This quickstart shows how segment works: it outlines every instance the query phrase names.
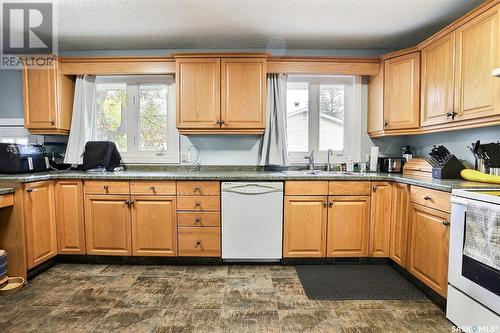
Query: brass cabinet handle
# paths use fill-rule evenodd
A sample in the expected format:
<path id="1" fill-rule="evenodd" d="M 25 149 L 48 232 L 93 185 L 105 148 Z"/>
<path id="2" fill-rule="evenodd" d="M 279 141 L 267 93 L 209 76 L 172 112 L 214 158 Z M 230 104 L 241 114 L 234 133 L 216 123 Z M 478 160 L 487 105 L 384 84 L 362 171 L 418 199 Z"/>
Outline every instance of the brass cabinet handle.
<path id="1" fill-rule="evenodd" d="M 451 225 L 450 224 L 450 222 L 445 220 L 441 222 L 443 223 L 442 224 L 445 226 Z"/>
<path id="2" fill-rule="evenodd" d="M 458 113 L 454 111 L 450 111 L 446 113 L 446 117 L 449 118 L 451 117 L 453 121 L 455 118 L 455 117 Z"/>
<path id="3" fill-rule="evenodd" d="M 150 186 L 149 189 L 153 191 L 157 190 L 156 189 L 155 186 Z"/>
<path id="4" fill-rule="evenodd" d="M 201 241 L 197 241 L 195 247 L 197 247 L 201 245 Z"/>
<path id="5" fill-rule="evenodd" d="M 201 222 L 201 218 L 200 217 L 196 217 L 195 219 L 195 223 L 200 223 Z"/>
<path id="6" fill-rule="evenodd" d="M 372 190 L 375 191 L 377 190 L 377 186 L 375 184 L 373 187 L 372 185 Z"/>
<path id="7" fill-rule="evenodd" d="M 424 200 L 429 201 L 427 200 L 432 200 L 432 198 L 431 197 L 426 195 L 425 197 L 424 195 Z"/>
<path id="8" fill-rule="evenodd" d="M 216 124 L 217 123 L 219 125 L 224 125 L 225 123 L 225 121 L 223 120 L 217 120 Z"/>
<path id="9" fill-rule="evenodd" d="M 327 207 L 328 206 L 328 202 L 326 201 L 323 202 L 324 207 Z"/>
<path id="10" fill-rule="evenodd" d="M 33 189 L 32 188 L 28 188 L 26 191 L 29 193 L 33 192 Z"/>
<path id="11" fill-rule="evenodd" d="M 108 185 L 104 185 L 103 187 L 107 192 L 109 188 L 109 186 Z"/>

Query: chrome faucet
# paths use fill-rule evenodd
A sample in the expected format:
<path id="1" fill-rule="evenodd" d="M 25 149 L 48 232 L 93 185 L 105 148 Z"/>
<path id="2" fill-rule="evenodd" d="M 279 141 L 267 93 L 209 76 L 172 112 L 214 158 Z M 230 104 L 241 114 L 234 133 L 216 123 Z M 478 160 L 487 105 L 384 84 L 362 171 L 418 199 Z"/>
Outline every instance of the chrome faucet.
<path id="1" fill-rule="evenodd" d="M 314 151 L 313 149 L 310 153 L 305 155 L 305 159 L 308 160 L 309 167 L 309 171 L 313 172 L 315 168 L 314 161 Z"/>
<path id="2" fill-rule="evenodd" d="M 329 149 L 327 153 L 327 165 L 326 169 L 327 171 L 331 171 L 331 156 L 333 156 L 333 150 L 331 149 Z"/>

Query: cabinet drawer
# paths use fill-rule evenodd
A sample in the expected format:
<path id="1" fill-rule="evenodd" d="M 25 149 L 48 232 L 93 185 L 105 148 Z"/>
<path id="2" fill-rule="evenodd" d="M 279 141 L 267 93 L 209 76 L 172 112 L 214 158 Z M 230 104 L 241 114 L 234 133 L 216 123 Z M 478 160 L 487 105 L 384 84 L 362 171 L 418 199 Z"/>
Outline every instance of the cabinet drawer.
<path id="1" fill-rule="evenodd" d="M 130 190 L 131 194 L 162 195 L 176 195 L 176 186 L 175 181 L 130 181 Z"/>
<path id="2" fill-rule="evenodd" d="M 86 194 L 129 194 L 130 190 L 129 181 L 85 181 L 84 186 Z"/>
<path id="3" fill-rule="evenodd" d="M 216 257 L 220 256 L 220 228 L 216 227 L 180 227 L 178 230 L 178 249 L 179 256 L 188 256 L 211 257 Z"/>
<path id="4" fill-rule="evenodd" d="M 450 193 L 434 190 L 429 189 L 416 186 L 411 186 L 410 193 L 410 201 L 427 207 L 436 209 L 447 212 L 451 212 L 451 203 L 450 201 L 451 197 Z"/>
<path id="5" fill-rule="evenodd" d="M 220 212 L 182 212 L 178 214 L 178 226 L 183 227 L 220 227 Z"/>
<path id="6" fill-rule="evenodd" d="M 371 194 L 371 182 L 367 181 L 329 181 L 329 195 L 347 195 L 366 196 Z"/>
<path id="7" fill-rule="evenodd" d="M 178 181 L 177 184 L 177 195 L 182 196 L 220 196 L 220 182 L 216 181 Z"/>
<path id="8" fill-rule="evenodd" d="M 205 196 L 207 197 L 199 196 L 186 196 L 184 197 L 178 197 L 178 210 L 191 211 L 220 211 L 220 196 Z"/>
<path id="9" fill-rule="evenodd" d="M 287 181 L 285 184 L 285 195 L 328 195 L 328 181 Z"/>

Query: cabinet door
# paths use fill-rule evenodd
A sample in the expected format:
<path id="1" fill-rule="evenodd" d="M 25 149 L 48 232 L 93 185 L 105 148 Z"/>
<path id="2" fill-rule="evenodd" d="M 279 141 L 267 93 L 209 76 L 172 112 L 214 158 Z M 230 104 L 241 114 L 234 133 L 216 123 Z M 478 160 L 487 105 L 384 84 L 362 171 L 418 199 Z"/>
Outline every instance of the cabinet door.
<path id="1" fill-rule="evenodd" d="M 54 203 L 54 187 L 51 181 L 30 183 L 25 185 L 24 207 L 26 235 L 26 255 L 28 270 L 57 255 L 57 244 L 56 225 Z"/>
<path id="2" fill-rule="evenodd" d="M 106 255 L 132 255 L 131 238 L 131 221 L 129 205 L 126 203 L 130 196 L 108 195 L 88 195 L 85 199 L 85 220 L 86 244 L 87 254 Z"/>
<path id="3" fill-rule="evenodd" d="M 23 68 L 23 87 L 24 105 L 25 127 L 28 129 L 51 129 L 56 128 L 56 68 L 47 69 Z"/>
<path id="4" fill-rule="evenodd" d="M 85 237 L 83 204 L 84 206 L 82 181 L 77 180 L 73 181 L 57 181 L 55 185 L 57 230 L 58 250 L 60 254 L 85 254 Z"/>
<path id="5" fill-rule="evenodd" d="M 406 269 L 408 240 L 408 217 L 410 201 L 409 200 L 409 185 L 397 183 L 393 183 L 392 210 L 391 224 L 390 239 L 390 258 Z"/>
<path id="6" fill-rule="evenodd" d="M 287 196 L 285 199 L 284 224 L 284 248 L 283 253 L 284 257 L 325 257 L 326 241 L 327 208 L 328 204 L 326 196 Z"/>
<path id="7" fill-rule="evenodd" d="M 177 252 L 177 230 L 176 197 L 155 197 L 147 196 L 143 197 L 135 196 L 131 198 L 133 203 L 131 207 L 132 215 L 132 241 L 133 255 L 142 256 L 175 256 Z"/>
<path id="8" fill-rule="evenodd" d="M 328 225 L 327 234 L 327 257 L 364 257 L 368 256 L 368 240 L 370 212 L 370 196 L 331 196 L 329 200 Z"/>
<path id="9" fill-rule="evenodd" d="M 370 234 L 370 255 L 374 257 L 389 257 L 390 241 L 390 228 L 391 220 L 392 198 L 392 184 L 388 182 L 372 182 L 371 209 Z"/>
<path id="10" fill-rule="evenodd" d="M 265 128 L 266 63 L 266 59 L 258 58 L 227 58 L 222 60 L 222 94 L 221 117 L 224 122 L 221 128 L 236 129 L 261 129 Z"/>
<path id="11" fill-rule="evenodd" d="M 384 67 L 382 63 L 378 74 L 373 76 L 368 76 L 368 111 L 367 132 L 370 134 L 375 134 L 384 130 L 384 103 L 383 98 L 384 86 Z"/>
<path id="12" fill-rule="evenodd" d="M 422 104 L 421 111 L 421 126 L 426 126 L 445 123 L 454 119 L 446 114 L 453 113 L 454 105 L 454 70 L 455 34 L 456 33 L 452 32 L 422 49 L 421 53 L 422 67 L 422 83 L 421 87 L 422 91 L 421 100 Z"/>
<path id="13" fill-rule="evenodd" d="M 220 58 L 198 58 L 196 59 L 179 59 L 176 61 L 177 79 L 177 127 L 183 129 L 195 128 L 216 129 L 220 128 L 219 122 L 220 118 Z"/>
<path id="14" fill-rule="evenodd" d="M 408 270 L 415 276 L 431 288 L 446 298 L 447 292 L 448 254 L 449 232 L 449 228 L 447 224 L 450 220 L 449 214 L 412 203 L 411 208 L 410 258 L 408 264 Z"/>
<path id="15" fill-rule="evenodd" d="M 397 130 L 419 128 L 420 82 L 420 53 L 416 52 L 386 60 L 384 63 L 384 130 Z"/>
<path id="16" fill-rule="evenodd" d="M 455 106 L 457 114 L 456 120 L 472 119 L 500 114 L 499 100 L 500 96 L 500 79 L 491 76 L 492 70 L 499 66 L 500 62 L 499 12 L 499 6 L 495 6 L 456 29 L 456 61 Z"/>

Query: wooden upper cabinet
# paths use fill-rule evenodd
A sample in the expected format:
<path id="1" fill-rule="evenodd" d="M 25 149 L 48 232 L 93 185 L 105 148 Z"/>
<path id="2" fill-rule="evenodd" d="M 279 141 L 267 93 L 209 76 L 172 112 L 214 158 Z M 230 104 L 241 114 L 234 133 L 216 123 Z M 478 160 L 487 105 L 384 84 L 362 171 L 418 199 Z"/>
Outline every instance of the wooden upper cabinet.
<path id="1" fill-rule="evenodd" d="M 265 128 L 266 88 L 266 69 L 267 55 L 260 54 L 234 54 L 226 57 L 222 54 L 214 55 L 207 54 L 203 55 L 175 55 L 177 76 L 177 126 L 181 134 L 262 134 Z"/>
<path id="2" fill-rule="evenodd" d="M 132 220 L 132 243 L 133 255 L 138 256 L 175 256 L 177 253 L 177 222 L 176 201 L 176 197 L 150 196 L 133 196 L 131 208 Z"/>
<path id="3" fill-rule="evenodd" d="M 30 269 L 57 255 L 57 247 L 56 220 L 54 204 L 54 186 L 51 180 L 31 183 L 25 185 L 24 206 L 26 241 L 26 252 L 27 268 Z"/>
<path id="4" fill-rule="evenodd" d="M 384 131 L 384 102 L 383 98 L 384 86 L 384 76 L 383 63 L 382 63 L 378 74 L 373 76 L 368 76 L 368 113 L 367 132 L 371 135 L 375 135 Z"/>
<path id="5" fill-rule="evenodd" d="M 326 251 L 326 233 L 328 202 L 328 196 L 285 196 L 284 226 L 284 243 L 283 256 L 287 258 L 300 257 L 325 257 Z"/>
<path id="6" fill-rule="evenodd" d="M 370 196 L 331 196 L 329 200 L 328 224 L 327 235 L 327 257 L 368 257 L 368 242 L 370 211 Z"/>
<path id="7" fill-rule="evenodd" d="M 408 235 L 408 222 L 410 198 L 409 184 L 393 183 L 392 208 L 390 235 L 390 258 L 402 267 L 406 268 L 407 259 Z"/>
<path id="8" fill-rule="evenodd" d="M 455 41 L 455 32 L 451 32 L 422 49 L 421 54 L 421 65 L 422 69 L 421 74 L 421 126 L 426 126 L 445 123 L 453 120 L 454 104 L 454 63 Z"/>
<path id="9" fill-rule="evenodd" d="M 370 247 L 369 254 L 374 257 L 389 257 L 390 245 L 390 229 L 392 205 L 392 183 L 386 182 L 372 182 L 371 209 L 370 234 Z"/>
<path id="10" fill-rule="evenodd" d="M 408 270 L 419 279 L 442 296 L 446 297 L 447 293 L 448 275 L 448 258 L 449 228 L 450 214 L 416 204 L 411 204 L 410 255 L 408 265 Z"/>
<path id="11" fill-rule="evenodd" d="M 222 60 L 222 86 L 221 93 L 222 99 L 221 108 L 221 118 L 224 122 L 221 128 L 236 129 L 263 129 L 265 128 L 266 64 L 266 59 L 260 58 L 226 58 Z"/>
<path id="12" fill-rule="evenodd" d="M 220 129 L 220 76 L 221 60 L 218 58 L 203 58 L 185 59 L 176 59 L 177 85 L 177 127 L 180 129 Z"/>
<path id="13" fill-rule="evenodd" d="M 23 68 L 23 75 L 24 116 L 25 127 L 31 132 L 35 134 L 68 134 L 71 126 L 71 119 L 73 106 L 74 88 L 74 78 L 59 73 L 56 65 L 52 68 Z"/>
<path id="14" fill-rule="evenodd" d="M 456 120 L 465 120 L 497 115 L 500 115 L 500 80 L 492 76 L 491 71 L 500 66 L 499 6 L 497 5 L 484 12 L 457 28 L 456 33 L 456 70 L 455 93 L 455 108 L 457 113 Z"/>
<path id="15" fill-rule="evenodd" d="M 55 201 L 57 228 L 58 252 L 61 254 L 85 254 L 85 239 L 83 201 L 83 188 L 81 180 L 65 180 L 55 182 Z"/>
<path id="16" fill-rule="evenodd" d="M 420 101 L 420 51 L 411 53 L 385 60 L 384 65 L 384 130 L 396 130 L 413 129 L 419 127 Z"/>
<path id="17" fill-rule="evenodd" d="M 131 234 L 131 217 L 129 205 L 127 203 L 130 197 L 127 195 L 86 195 L 85 200 L 85 220 L 86 248 L 87 254 L 104 255 L 118 255 L 127 256 L 132 255 Z"/>

